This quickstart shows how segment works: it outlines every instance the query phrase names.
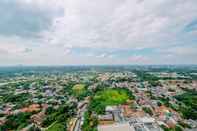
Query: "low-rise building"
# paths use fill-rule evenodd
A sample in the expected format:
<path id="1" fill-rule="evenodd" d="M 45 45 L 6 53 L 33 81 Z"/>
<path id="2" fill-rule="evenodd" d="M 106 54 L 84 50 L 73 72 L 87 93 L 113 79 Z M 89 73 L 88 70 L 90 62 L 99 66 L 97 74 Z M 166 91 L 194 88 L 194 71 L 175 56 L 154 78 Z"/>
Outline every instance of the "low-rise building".
<path id="1" fill-rule="evenodd" d="M 130 122 L 125 122 L 127 123 L 117 123 L 109 125 L 99 125 L 98 127 L 98 131 L 135 131 L 134 127 L 133 126 L 128 123 Z"/>

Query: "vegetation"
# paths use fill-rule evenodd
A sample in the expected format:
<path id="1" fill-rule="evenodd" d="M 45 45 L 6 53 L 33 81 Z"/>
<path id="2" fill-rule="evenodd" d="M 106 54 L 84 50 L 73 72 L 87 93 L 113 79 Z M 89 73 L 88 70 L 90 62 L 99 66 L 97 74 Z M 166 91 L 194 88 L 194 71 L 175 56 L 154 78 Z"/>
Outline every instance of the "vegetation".
<path id="1" fill-rule="evenodd" d="M 87 92 L 86 85 L 84 84 L 78 84 L 74 85 L 72 89 L 73 93 L 74 96 L 77 97 L 78 100 L 80 100 L 84 98 L 88 95 L 88 90 Z"/>
<path id="2" fill-rule="evenodd" d="M 146 72 L 140 71 L 136 71 L 136 73 L 138 76 L 141 82 L 142 81 L 148 81 L 151 86 L 156 86 L 160 85 L 160 81 L 159 83 L 160 78 L 155 76 L 155 75 L 150 74 Z"/>
<path id="3" fill-rule="evenodd" d="M 179 125 L 177 125 L 173 128 L 168 128 L 163 125 L 160 127 L 165 131 L 183 131 L 183 128 Z"/>
<path id="4" fill-rule="evenodd" d="M 42 122 L 43 127 L 47 127 L 51 125 L 51 128 L 50 126 L 49 131 L 55 128 L 60 129 L 58 128 L 62 128 L 62 129 L 66 130 L 67 121 L 69 118 L 74 116 L 76 112 L 76 105 L 75 103 L 72 103 L 68 104 L 61 106 L 57 109 L 53 109 L 52 107 L 49 107 L 46 112 L 47 117 L 44 119 L 43 124 Z M 59 131 L 58 129 L 57 131 Z"/>
<path id="5" fill-rule="evenodd" d="M 153 114 L 152 110 L 151 109 L 147 107 L 143 107 L 143 111 L 147 113 L 152 116 Z"/>
<path id="6" fill-rule="evenodd" d="M 65 131 L 66 129 L 64 125 L 61 123 L 55 122 L 45 131 Z"/>
<path id="7" fill-rule="evenodd" d="M 131 99 L 135 98 L 134 97 L 130 91 L 126 89 L 109 89 L 101 88 L 104 90 L 97 90 L 97 92 L 95 93 L 93 98 L 91 99 L 90 104 L 87 111 L 84 116 L 85 119 L 82 128 L 83 131 L 97 131 L 97 127 L 98 121 L 96 115 L 95 117 L 95 113 L 99 114 L 103 114 L 105 110 L 105 107 L 109 105 L 117 105 L 122 104 L 127 102 L 127 100 Z"/>
<path id="8" fill-rule="evenodd" d="M 84 124 L 82 126 L 82 130 L 85 131 L 97 131 L 97 127 L 98 121 L 96 117 L 94 116 L 93 116 L 91 111 L 87 111 L 84 116 Z"/>
<path id="9" fill-rule="evenodd" d="M 18 103 L 22 102 L 28 99 L 31 95 L 27 93 L 20 93 L 22 94 L 13 95 L 15 94 L 7 96 L 3 99 L 5 100 L 3 101 L 8 102 Z"/>
<path id="10" fill-rule="evenodd" d="M 170 102 L 169 104 L 170 100 L 167 96 L 167 98 L 161 97 L 157 98 L 159 99 L 161 103 L 168 107 L 170 107 Z"/>
<path id="11" fill-rule="evenodd" d="M 197 92 L 195 91 L 189 91 L 181 95 L 179 95 L 175 97 L 179 102 L 184 103 L 182 104 L 181 104 L 179 108 L 179 112 L 181 112 L 184 118 L 188 119 L 192 119 L 196 120 L 197 118 Z"/>
<path id="12" fill-rule="evenodd" d="M 75 84 L 77 85 L 73 86 L 73 89 L 74 95 L 78 96 L 84 93 L 85 91 L 85 85 L 83 84 Z"/>
<path id="13" fill-rule="evenodd" d="M 178 70 L 174 68 L 165 68 L 163 67 L 157 68 L 150 66 L 145 67 L 141 66 L 131 67 L 127 66 L 121 67 L 123 66 L 95 67 L 84 66 L 80 67 L 44 67 L 30 68 L 23 70 L 25 67 L 18 68 L 17 71 L 12 71 L 0 68 L 0 108 L 1 112 L 0 115 L 3 125 L 0 126 L 0 131 L 20 131 L 25 128 L 29 127 L 28 131 L 39 131 L 44 129 L 46 131 L 66 131 L 68 122 L 70 122 L 70 119 L 76 120 L 79 115 L 84 114 L 84 116 L 79 123 L 83 123 L 82 128 L 83 131 L 97 131 L 98 120 L 98 116 L 105 113 L 106 106 L 112 106 L 121 105 L 130 101 L 127 101 L 135 98 L 129 90 L 131 87 L 137 97 L 141 97 L 139 94 L 143 92 L 146 97 L 142 96 L 153 104 L 157 103 L 158 106 L 165 105 L 179 113 L 178 116 L 182 115 L 184 119 L 180 121 L 176 119 L 173 119 L 177 122 L 177 126 L 173 128 L 162 127 L 166 131 L 181 131 L 187 128 L 193 129 L 194 126 L 189 123 L 186 119 L 192 119 L 197 120 L 197 94 L 193 88 L 195 88 L 192 83 L 192 79 L 197 79 L 196 71 L 197 67 L 193 68 L 194 70 L 190 68 L 182 68 Z M 132 104 L 129 104 L 129 107 L 135 110 L 142 108 L 148 114 L 153 115 L 152 109 L 148 106 L 140 105 L 137 101 Z M 40 104 L 40 110 L 29 113 L 18 113 L 25 107 L 29 107 L 33 104 Z M 172 73 L 176 72 L 178 77 L 180 73 L 180 78 L 172 77 L 168 78 L 159 74 L 159 72 Z M 36 124 L 36 118 L 34 125 L 31 119 L 32 114 L 37 114 L 38 118 L 43 115 L 43 118 L 37 121 L 42 121 L 41 125 Z M 174 91 L 179 92 L 187 92 L 185 93 L 174 97 Z M 88 106 L 82 109 L 82 102 L 88 102 Z M 173 117 L 170 112 L 166 114 L 166 119 Z M 158 86 L 162 87 L 154 90 L 150 89 Z M 87 101 L 81 101 L 88 97 Z M 190 84 L 192 88 L 187 88 Z M 80 104 L 78 109 L 76 104 Z M 159 116 L 155 116 L 157 121 Z M 168 94 L 168 96 L 164 95 L 160 95 L 163 94 Z M 167 91 L 165 87 L 169 87 Z M 41 114 L 45 111 L 45 115 Z M 73 102 L 70 101 L 77 101 L 77 103 Z M 166 124 L 167 121 L 162 121 Z M 104 78 L 103 81 L 99 79 Z M 174 81 L 169 81 L 167 80 L 176 80 Z M 181 81 L 175 81 L 181 79 Z M 125 85 L 125 88 L 121 87 Z M 177 87 L 174 86 L 176 83 Z"/>
<path id="14" fill-rule="evenodd" d="M 7 130 L 12 130 L 16 129 L 19 130 L 25 127 L 29 124 L 29 119 L 32 114 L 30 113 L 19 113 L 15 115 L 11 115 L 7 117 L 7 119 L 6 123 L 2 126 L 1 125 L 0 130 L 4 131 Z"/>
<path id="15" fill-rule="evenodd" d="M 38 127 L 34 125 L 27 130 L 29 131 L 40 131 L 42 130 L 38 128 Z"/>
<path id="16" fill-rule="evenodd" d="M 143 81 L 158 81 L 159 79 L 159 78 L 153 75 L 146 72 L 140 71 L 136 71 L 136 73 L 142 82 Z"/>
<path id="17" fill-rule="evenodd" d="M 98 114 L 103 114 L 106 106 L 111 105 L 117 105 L 122 104 L 128 102 L 126 101 L 133 98 L 132 93 L 125 89 L 108 89 L 101 91 L 97 92 L 95 96 L 93 98 L 90 104 L 90 110 L 96 112 Z"/>

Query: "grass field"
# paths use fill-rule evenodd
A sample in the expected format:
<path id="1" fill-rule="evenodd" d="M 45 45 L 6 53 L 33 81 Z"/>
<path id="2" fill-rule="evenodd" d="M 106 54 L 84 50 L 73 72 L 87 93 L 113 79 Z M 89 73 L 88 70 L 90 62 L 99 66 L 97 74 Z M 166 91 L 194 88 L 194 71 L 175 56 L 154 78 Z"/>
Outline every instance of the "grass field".
<path id="1" fill-rule="evenodd" d="M 64 131 L 64 125 L 63 125 L 60 123 L 55 122 L 55 123 L 50 126 L 46 131 Z"/>
<path id="2" fill-rule="evenodd" d="M 130 98 L 129 92 L 123 89 L 108 89 L 106 90 L 95 93 L 97 94 L 94 96 L 90 106 L 91 106 L 91 110 L 92 110 L 98 113 L 99 114 L 100 114 L 104 113 L 105 107 L 111 105 L 117 105 L 126 103 Z"/>
<path id="3" fill-rule="evenodd" d="M 76 84 L 76 85 L 72 87 L 74 88 L 72 88 L 75 96 L 78 96 L 84 93 L 85 91 L 85 85 L 83 84 Z"/>
<path id="4" fill-rule="evenodd" d="M 128 92 L 126 92 L 123 90 L 107 89 L 107 90 L 100 92 L 98 92 L 94 98 L 95 100 L 102 101 L 103 104 L 106 105 L 116 105 L 124 103 L 129 99 L 129 97 L 127 93 Z"/>

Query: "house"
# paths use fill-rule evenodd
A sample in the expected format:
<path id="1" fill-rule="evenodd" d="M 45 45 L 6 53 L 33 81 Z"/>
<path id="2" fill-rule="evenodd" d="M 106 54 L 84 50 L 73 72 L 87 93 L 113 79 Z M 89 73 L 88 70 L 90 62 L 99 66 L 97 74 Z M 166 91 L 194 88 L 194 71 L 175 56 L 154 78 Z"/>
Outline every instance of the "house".
<path id="1" fill-rule="evenodd" d="M 34 104 L 30 105 L 29 107 L 26 107 L 19 110 L 22 112 L 30 112 L 39 111 L 41 108 L 39 104 Z"/>
<path id="2" fill-rule="evenodd" d="M 40 126 L 41 126 L 42 123 L 45 117 L 46 116 L 44 112 L 42 112 L 44 111 L 40 112 L 37 114 L 32 115 L 31 117 L 31 121 L 36 124 Z"/>
<path id="3" fill-rule="evenodd" d="M 155 112 L 156 116 L 159 121 L 162 121 L 168 125 L 168 127 L 172 127 L 172 128 L 176 126 L 177 122 L 181 120 L 181 118 L 179 114 L 175 111 L 170 108 L 167 107 L 163 105 L 164 106 L 160 106 L 156 108 L 155 107 Z"/>
<path id="4" fill-rule="evenodd" d="M 124 118 L 122 114 L 122 110 L 121 106 L 107 106 L 105 110 L 107 113 L 112 113 L 113 115 L 114 121 L 119 122 L 125 121 L 124 120 Z"/>
<path id="5" fill-rule="evenodd" d="M 113 124 L 114 123 L 114 119 L 113 114 L 109 113 L 103 115 L 99 115 L 98 117 L 99 123 L 100 125 Z"/>
<path id="6" fill-rule="evenodd" d="M 107 106 L 105 109 L 106 112 L 120 112 L 120 108 L 117 106 Z"/>
<path id="7" fill-rule="evenodd" d="M 123 110 L 123 115 L 124 117 L 130 119 L 128 118 L 135 117 L 141 117 L 145 116 L 145 115 L 144 111 L 140 110 L 133 109 L 128 105 L 123 105 L 121 106 Z"/>
<path id="8" fill-rule="evenodd" d="M 0 120 L 0 127 L 2 124 L 3 126 L 6 121 L 6 117 L 1 117 Z"/>
<path id="9" fill-rule="evenodd" d="M 132 119 L 131 119 L 129 123 L 134 127 L 135 131 L 163 131 L 156 122 L 154 118 L 150 117 L 137 117 Z"/>
<path id="10" fill-rule="evenodd" d="M 100 115 L 98 117 L 99 120 L 106 121 L 113 121 L 114 119 L 113 120 L 113 115 L 109 113 L 108 114 Z"/>

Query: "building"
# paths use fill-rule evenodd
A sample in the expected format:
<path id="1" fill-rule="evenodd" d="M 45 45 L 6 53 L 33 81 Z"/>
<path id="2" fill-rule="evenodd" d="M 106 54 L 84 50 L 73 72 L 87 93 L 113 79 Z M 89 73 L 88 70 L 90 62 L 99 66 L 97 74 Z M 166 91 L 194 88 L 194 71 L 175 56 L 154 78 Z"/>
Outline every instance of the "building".
<path id="1" fill-rule="evenodd" d="M 45 117 L 46 116 L 44 112 L 42 112 L 44 111 L 40 112 L 37 114 L 32 115 L 31 117 L 31 121 L 36 124 L 40 126 L 41 126 L 42 123 Z"/>
<path id="2" fill-rule="evenodd" d="M 134 127 L 135 131 L 163 131 L 155 121 L 155 119 L 151 117 L 138 117 L 140 118 L 135 118 L 129 122 L 131 126 L 132 125 Z"/>
<path id="3" fill-rule="evenodd" d="M 143 110 L 139 110 L 133 109 L 128 105 L 122 105 L 123 112 L 123 116 L 128 119 L 132 117 L 144 117 L 145 115 L 144 111 Z"/>
<path id="4" fill-rule="evenodd" d="M 36 111 L 34 112 L 41 110 L 41 106 L 38 104 L 33 104 L 29 106 L 24 108 L 20 109 L 21 112 L 33 112 Z"/>
<path id="5" fill-rule="evenodd" d="M 99 125 L 98 127 L 98 131 L 135 131 L 135 130 L 132 125 L 131 126 L 128 122 L 126 123 L 119 123 L 108 125 Z"/>

